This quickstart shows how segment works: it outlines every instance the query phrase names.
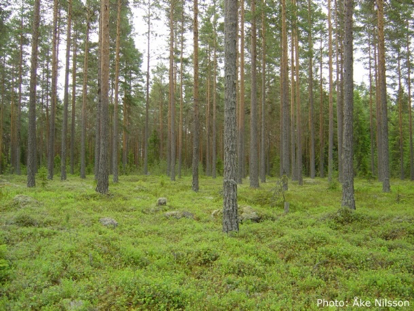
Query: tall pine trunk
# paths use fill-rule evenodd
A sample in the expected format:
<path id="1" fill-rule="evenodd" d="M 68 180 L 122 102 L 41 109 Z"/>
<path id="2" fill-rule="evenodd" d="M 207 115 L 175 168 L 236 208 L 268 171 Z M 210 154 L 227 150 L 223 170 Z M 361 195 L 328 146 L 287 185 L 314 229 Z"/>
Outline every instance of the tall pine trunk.
<path id="1" fill-rule="evenodd" d="M 109 141 L 108 137 L 109 131 L 109 113 L 108 109 L 109 103 L 109 8 L 109 0 L 101 0 L 101 17 L 102 26 L 101 49 L 101 69 L 102 73 L 101 90 L 102 102 L 101 111 L 97 111 L 101 114 L 100 149 L 100 154 L 98 175 L 96 191 L 102 194 L 106 194 L 108 192 L 109 180 L 109 163 L 108 159 L 109 152 L 108 147 Z"/>
<path id="2" fill-rule="evenodd" d="M 144 169 L 143 171 L 144 175 L 148 175 L 148 151 L 149 129 L 149 95 L 150 73 L 150 50 L 151 28 L 151 2 L 152 1 L 148 0 L 148 13 L 147 28 L 148 26 L 147 33 L 147 61 L 146 84 L 146 97 L 145 114 L 145 118 L 144 151 Z"/>
<path id="3" fill-rule="evenodd" d="M 309 31 L 308 35 L 309 51 L 309 78 L 308 76 L 309 81 L 308 85 L 309 101 L 309 120 L 310 142 L 310 178 L 315 178 L 315 138 L 314 115 L 314 110 L 313 87 L 313 50 L 312 27 L 312 17 L 311 4 L 311 0 L 308 0 L 308 17 Z"/>
<path id="4" fill-rule="evenodd" d="M 342 192 L 342 206 L 355 210 L 354 187 L 353 153 L 353 16 L 354 0 L 345 0 L 345 27 L 344 50 L 344 122 L 342 163 L 343 167 Z"/>
<path id="5" fill-rule="evenodd" d="M 88 81 L 88 65 L 89 43 L 90 14 L 90 9 L 87 0 L 86 4 L 87 16 L 86 27 L 86 31 L 85 46 L 84 55 L 83 78 L 83 97 L 82 101 L 81 122 L 81 139 L 80 170 L 80 177 L 84 179 L 86 176 L 86 107 L 87 103 Z"/>
<path id="6" fill-rule="evenodd" d="M 382 172 L 383 192 L 390 192 L 390 178 L 389 155 L 388 125 L 387 100 L 386 79 L 385 56 L 384 31 L 384 0 L 377 0 L 378 14 L 378 52 L 379 62 L 378 60 L 379 68 L 379 85 L 381 114 L 381 141 L 382 157 L 381 162 Z"/>
<path id="7" fill-rule="evenodd" d="M 251 33 L 251 94 L 250 135 L 250 163 L 249 167 L 250 187 L 253 188 L 259 188 L 258 159 L 258 137 L 257 121 L 258 117 L 257 106 L 257 78 L 256 59 L 257 55 L 256 46 L 256 8 L 255 10 L 256 5 L 255 0 L 251 0 L 251 12 L 252 16 Z"/>
<path id="8" fill-rule="evenodd" d="M 72 99 L 71 106 L 71 128 L 70 151 L 70 172 L 73 176 L 74 172 L 74 167 L 75 165 L 74 160 L 75 138 L 75 132 L 76 110 L 76 71 L 77 65 L 76 67 L 77 59 L 76 61 L 77 55 L 77 33 L 76 31 L 73 40 L 73 45 L 72 68 L 72 96 L 71 101 Z"/>
<path id="9" fill-rule="evenodd" d="M 329 135 L 328 158 L 328 177 L 330 184 L 333 180 L 333 145 L 334 131 L 333 108 L 333 87 L 332 56 L 332 36 L 331 5 L 331 1 L 333 0 L 328 0 L 328 21 L 329 37 L 328 41 L 329 67 Z"/>
<path id="10" fill-rule="evenodd" d="M 240 80 L 239 109 L 238 132 L 238 167 L 237 182 L 242 185 L 244 174 L 244 167 L 245 163 L 244 150 L 244 139 L 245 117 L 245 100 L 244 96 L 245 86 L 245 72 L 244 67 L 245 61 L 244 57 L 245 33 L 245 27 L 244 22 L 245 18 L 244 9 L 244 0 L 240 0 L 241 7 L 240 36 Z"/>
<path id="11" fill-rule="evenodd" d="M 31 66 L 30 73 L 30 93 L 29 106 L 28 129 L 28 149 L 27 172 L 27 187 L 35 187 L 36 159 L 36 98 L 37 72 L 38 50 L 39 31 L 40 17 L 40 0 L 35 0 L 34 4 L 33 13 L 32 36 Z"/>
<path id="12" fill-rule="evenodd" d="M 266 44 L 265 11 L 265 2 L 266 1 L 262 0 L 262 10 L 261 14 L 262 22 L 262 75 L 261 94 L 262 92 L 261 101 L 261 132 L 260 155 L 260 179 L 262 183 L 266 182 L 266 158 L 265 135 L 265 119 L 266 111 L 265 107 L 266 95 Z"/>
<path id="13" fill-rule="evenodd" d="M 412 126 L 413 120 L 412 120 L 411 89 L 411 76 L 410 72 L 411 68 L 410 62 L 411 60 L 410 45 L 410 41 L 409 32 L 407 32 L 407 67 L 408 71 L 407 76 L 408 92 L 409 124 L 409 135 L 410 157 L 410 180 L 413 181 L 414 179 L 414 158 L 413 137 L 413 131 Z M 407 27 L 409 27 L 409 23 L 407 20 Z"/>
<path id="14" fill-rule="evenodd" d="M 289 176 L 289 165 L 290 167 L 289 158 L 289 112 L 288 89 L 288 55 L 287 51 L 288 47 L 287 42 L 286 7 L 286 0 L 282 0 L 282 50 L 281 73 L 281 93 L 282 127 L 282 133 L 281 137 L 282 143 L 282 175 Z M 286 182 L 283 186 L 284 190 L 288 190 L 288 183 Z"/>
<path id="15" fill-rule="evenodd" d="M 62 131 L 61 154 L 61 180 L 66 180 L 67 176 L 66 175 L 66 168 L 67 146 L 66 142 L 67 138 L 68 117 L 69 95 L 69 65 L 70 57 L 71 35 L 72 8 L 72 0 L 68 0 L 68 12 L 67 29 L 66 60 L 65 75 L 64 98 L 64 105 L 62 127 Z"/>
<path id="16" fill-rule="evenodd" d="M 116 40 L 116 44 L 115 67 L 115 99 L 114 106 L 113 129 L 113 143 L 112 158 L 113 162 L 112 166 L 113 172 L 113 182 L 118 182 L 118 146 L 119 148 L 118 141 L 118 121 L 119 115 L 118 117 L 119 87 L 119 74 L 120 52 L 120 40 L 121 18 L 121 14 L 122 0 L 118 0 L 117 7 L 117 21 Z"/>
<path id="17" fill-rule="evenodd" d="M 170 41 L 169 74 L 169 94 L 170 120 L 170 129 L 169 127 L 170 135 L 170 143 L 169 141 L 170 147 L 170 177 L 171 181 L 175 181 L 175 160 L 176 162 L 175 155 L 176 148 L 175 139 L 175 94 L 173 70 L 174 62 L 174 14 L 175 4 L 174 0 L 172 0 L 170 8 Z"/>
<path id="18" fill-rule="evenodd" d="M 194 79 L 193 98 L 194 102 L 193 139 L 193 147 L 192 170 L 192 190 L 198 193 L 199 187 L 199 174 L 198 170 L 199 158 L 199 86 L 198 77 L 199 73 L 198 54 L 198 0 L 194 0 L 193 38 L 193 46 L 194 50 L 193 54 L 194 60 Z"/>
<path id="19" fill-rule="evenodd" d="M 236 72 L 236 64 L 237 18 L 237 0 L 225 0 L 225 91 L 225 98 L 224 125 L 225 129 L 224 138 L 224 146 L 225 150 L 224 165 L 223 196 L 223 232 L 227 233 L 232 232 L 239 232 L 237 209 L 237 185 L 236 178 L 237 174 L 236 133 L 236 83 L 237 79 Z"/>

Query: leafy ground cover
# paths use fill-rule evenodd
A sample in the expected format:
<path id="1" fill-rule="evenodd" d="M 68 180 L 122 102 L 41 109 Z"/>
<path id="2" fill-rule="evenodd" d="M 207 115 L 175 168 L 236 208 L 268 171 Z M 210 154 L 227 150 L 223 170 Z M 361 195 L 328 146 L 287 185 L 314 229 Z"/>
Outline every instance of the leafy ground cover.
<path id="1" fill-rule="evenodd" d="M 303 187 L 292 183 L 285 196 L 291 207 L 286 214 L 281 205 L 280 194 L 274 196 L 277 179 L 270 180 L 255 191 L 245 183 L 239 187 L 239 205 L 252 207 L 261 217 L 260 222 L 243 221 L 239 234 L 228 236 L 222 233 L 220 213 L 213 217 L 211 212 L 222 208 L 221 192 L 223 179 L 200 178 L 200 192 L 192 192 L 190 176 L 172 183 L 166 176 L 121 176 L 119 184 L 110 184 L 110 195 L 97 195 L 92 175 L 84 181 L 72 175 L 68 181 L 48 181 L 34 189 L 27 189 L 25 177 L 0 175 L 0 310 L 255 310 L 318 310 L 324 306 L 321 302 L 342 302 L 345 310 L 365 310 L 359 303 L 355 305 L 355 297 L 364 302 L 370 301 L 373 310 L 412 310 L 414 305 L 414 187 L 410 181 L 392 180 L 392 193 L 383 194 L 380 183 L 359 179 L 355 183 L 357 210 L 352 214 L 340 209 L 341 188 L 321 179 L 305 179 Z M 375 306 L 375 298 L 409 302 L 410 306 Z M 99 220 L 104 217 L 113 218 L 119 225 L 105 226 Z M 166 217 L 166 213 L 173 211 L 187 212 L 183 218 Z M 167 197 L 167 206 L 156 207 L 158 197 Z"/>

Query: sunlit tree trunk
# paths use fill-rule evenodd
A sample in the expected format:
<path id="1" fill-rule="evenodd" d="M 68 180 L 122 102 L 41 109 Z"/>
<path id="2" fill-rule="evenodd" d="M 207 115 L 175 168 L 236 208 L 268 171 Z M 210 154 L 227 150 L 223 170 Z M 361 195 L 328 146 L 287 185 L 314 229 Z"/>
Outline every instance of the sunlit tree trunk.
<path id="1" fill-rule="evenodd" d="M 244 0 L 240 0 L 240 12 L 241 17 L 240 24 L 240 74 L 239 107 L 238 133 L 238 167 L 237 182 L 242 185 L 244 174 L 244 168 L 245 164 L 244 153 L 244 139 L 245 117 L 245 101 L 244 97 L 245 85 L 245 74 L 244 65 L 245 61 L 244 57 L 245 35 L 245 27 L 244 23 L 245 19 L 244 8 Z"/>
<path id="2" fill-rule="evenodd" d="M 308 17 L 309 31 L 308 35 L 309 51 L 309 78 L 308 76 L 309 81 L 308 85 L 309 103 L 309 120 L 310 142 L 310 176 L 312 179 L 315 178 L 315 139 L 314 116 L 314 110 L 313 87 L 313 49 L 312 26 L 312 19 L 311 4 L 311 0 L 308 0 Z"/>
<path id="3" fill-rule="evenodd" d="M 262 20 L 262 75 L 261 94 L 262 92 L 261 101 L 261 133 L 260 156 L 260 178 L 262 183 L 266 182 L 266 158 L 265 135 L 265 119 L 266 111 L 265 107 L 266 93 L 266 31 L 265 24 L 266 26 L 265 17 L 265 0 L 262 0 L 262 12 L 261 16 Z"/>
<path id="4" fill-rule="evenodd" d="M 80 171 L 80 178 L 86 178 L 86 108 L 87 102 L 88 80 L 88 65 L 89 43 L 89 39 L 90 17 L 90 10 L 87 1 L 86 3 L 87 17 L 86 25 L 86 29 L 85 48 L 84 55 L 83 78 L 83 97 L 82 101 L 81 124 L 81 138 Z"/>
<path id="5" fill-rule="evenodd" d="M 171 116 L 169 129 L 170 133 L 170 143 L 169 141 L 170 149 L 170 177 L 171 181 L 175 181 L 175 160 L 176 162 L 175 155 L 176 148 L 175 139 L 175 93 L 173 72 L 174 62 L 174 16 L 175 2 L 171 0 L 170 13 L 170 57 L 169 62 L 170 60 L 169 77 L 169 96 L 170 118 Z"/>
<path id="6" fill-rule="evenodd" d="M 332 56 L 332 32 L 331 1 L 333 0 L 328 0 L 328 27 L 329 37 L 328 41 L 329 67 L 329 135 L 328 158 L 328 176 L 329 182 L 333 182 L 333 142 L 334 134 L 333 105 L 333 89 Z"/>
<path id="7" fill-rule="evenodd" d="M 72 82 L 71 115 L 71 128 L 70 151 L 70 172 L 73 176 L 74 172 L 74 164 L 75 166 L 74 160 L 75 138 L 75 132 L 76 110 L 76 75 L 77 65 L 76 67 L 77 60 L 76 62 L 77 54 L 77 33 L 75 33 L 73 41 L 72 72 Z"/>

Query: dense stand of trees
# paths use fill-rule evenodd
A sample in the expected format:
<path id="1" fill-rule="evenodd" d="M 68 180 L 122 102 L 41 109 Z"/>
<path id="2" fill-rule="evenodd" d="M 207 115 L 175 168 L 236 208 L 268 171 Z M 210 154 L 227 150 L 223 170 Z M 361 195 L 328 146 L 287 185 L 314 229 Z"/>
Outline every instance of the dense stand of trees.
<path id="1" fill-rule="evenodd" d="M 411 71 L 413 6 L 406 1 L 385 1 L 315 0 L 283 0 L 279 3 L 272 0 L 185 2 L 180 0 L 143 1 L 134 8 L 143 11 L 142 29 L 145 33 L 147 53 L 144 67 L 141 53 L 133 40 L 133 3 L 127 0 L 86 0 L 35 1 L 35 5 L 23 1 L 7 0 L 0 3 L 0 99 L 0 173 L 27 174 L 29 187 L 35 186 L 35 174 L 40 167 L 47 167 L 49 180 L 60 172 L 60 180 L 66 180 L 68 171 L 85 179 L 88 174 L 95 174 L 98 192 L 108 192 L 108 174 L 112 174 L 115 183 L 119 175 L 135 172 L 168 174 L 172 180 L 192 171 L 194 192 L 199 190 L 198 173 L 214 177 L 225 172 L 239 184 L 249 175 L 250 186 L 256 188 L 270 176 L 286 176 L 302 185 L 303 176 L 324 177 L 326 166 L 330 182 L 340 181 L 349 194 L 354 175 L 379 179 L 383 184 L 383 192 L 391 191 L 391 177 L 414 179 L 414 155 L 412 126 Z M 154 22 L 160 20 L 168 30 L 168 38 L 164 38 L 168 61 L 153 60 L 150 42 L 155 35 Z M 356 57 L 365 66 L 367 81 L 360 85 L 353 85 L 352 68 Z M 235 128 L 231 135 L 225 131 L 229 117 L 227 109 L 234 110 Z M 224 40 L 235 40 L 235 58 L 228 59 L 224 51 L 231 46 Z M 236 153 L 232 169 L 223 164 L 227 152 Z M 235 75 L 234 94 L 226 94 L 229 74 Z M 354 208 L 353 198 L 343 197 L 343 205 Z M 63 97 L 58 82 L 58 76 L 64 76 Z M 232 137 L 235 150 L 228 150 L 228 137 Z M 226 66 L 229 61 L 235 62 L 235 74 Z M 236 107 L 226 106 L 235 94 Z"/>

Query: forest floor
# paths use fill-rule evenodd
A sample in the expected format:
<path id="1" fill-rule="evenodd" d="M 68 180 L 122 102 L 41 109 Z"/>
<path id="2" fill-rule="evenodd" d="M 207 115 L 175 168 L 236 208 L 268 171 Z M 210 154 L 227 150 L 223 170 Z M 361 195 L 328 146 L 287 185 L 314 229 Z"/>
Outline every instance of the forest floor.
<path id="1" fill-rule="evenodd" d="M 275 310 L 316 310 L 333 306 L 346 310 L 414 310 L 414 184 L 408 181 L 392 180 L 392 193 L 382 193 L 381 183 L 357 178 L 355 185 L 357 211 L 351 213 L 340 209 L 341 187 L 336 184 L 329 186 L 326 179 L 305 179 L 302 187 L 291 181 L 289 190 L 285 194 L 291 208 L 286 214 L 281 206 L 280 194 L 273 196 L 278 182 L 274 177 L 257 189 L 250 189 L 247 180 L 239 188 L 239 206 L 250 206 L 261 217 L 260 222 L 244 221 L 240 226 L 240 232 L 229 236 L 223 233 L 220 212 L 213 217 L 211 212 L 222 209 L 222 178 L 200 177 L 200 192 L 191 191 L 191 176 L 171 182 L 167 176 L 121 176 L 118 184 L 110 183 L 110 195 L 100 195 L 95 192 L 95 183 L 91 175 L 85 181 L 71 175 L 63 183 L 57 175 L 54 181 L 38 180 L 37 188 L 27 189 L 25 176 L 0 176 L 0 310 Z M 99 221 L 106 216 L 118 223 L 106 226 Z M 159 196 L 167 198 L 167 205 L 156 207 Z"/>

